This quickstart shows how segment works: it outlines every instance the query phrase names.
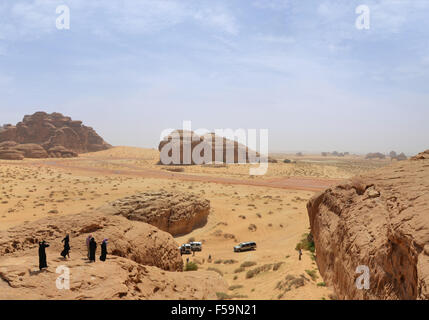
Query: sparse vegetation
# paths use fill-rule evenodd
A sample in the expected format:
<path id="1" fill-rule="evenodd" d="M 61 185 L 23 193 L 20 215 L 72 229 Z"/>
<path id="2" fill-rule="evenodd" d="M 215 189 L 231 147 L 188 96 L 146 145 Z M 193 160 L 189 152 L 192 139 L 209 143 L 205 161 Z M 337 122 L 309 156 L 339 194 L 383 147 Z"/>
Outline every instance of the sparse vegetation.
<path id="1" fill-rule="evenodd" d="M 188 262 L 185 267 L 185 270 L 183 271 L 197 271 L 198 269 L 198 265 L 196 263 L 192 262 Z"/>
<path id="2" fill-rule="evenodd" d="M 224 259 L 223 264 L 234 264 L 238 262 L 239 261 L 237 261 L 233 259 L 227 259 L 229 260 L 225 260 Z"/>
<path id="3" fill-rule="evenodd" d="M 230 286 L 229 289 L 230 290 L 232 291 L 238 289 L 243 288 L 243 286 L 241 285 L 232 285 L 234 286 Z"/>
<path id="4" fill-rule="evenodd" d="M 313 253 L 315 252 L 315 246 L 313 238 L 311 234 L 304 233 L 301 240 L 298 244 L 297 243 L 296 250 L 305 250 L 309 251 Z"/>
<path id="5" fill-rule="evenodd" d="M 222 271 L 216 268 L 210 267 L 206 270 L 211 271 L 213 271 L 221 275 L 222 276 L 224 275 Z"/>
<path id="6" fill-rule="evenodd" d="M 243 299 L 247 298 L 249 296 L 236 294 L 231 296 L 226 293 L 222 292 L 217 292 L 216 294 L 219 300 L 228 300 L 236 298 L 238 299 L 242 298 Z"/>
<path id="7" fill-rule="evenodd" d="M 315 270 L 305 270 L 306 273 L 310 276 L 313 281 L 314 281 L 318 278 L 317 273 L 317 271 Z"/>
<path id="8" fill-rule="evenodd" d="M 253 266 L 257 264 L 256 262 L 252 261 L 247 261 L 243 262 L 240 266 L 242 268 L 252 267 Z"/>
<path id="9" fill-rule="evenodd" d="M 306 281 L 310 281 L 308 279 L 307 280 L 303 274 L 299 277 L 292 275 L 287 275 L 284 280 L 278 282 L 275 288 L 275 289 L 283 291 L 280 293 L 278 297 L 279 299 L 283 297 L 285 293 L 293 289 L 295 289 L 304 286 Z"/>
<path id="10" fill-rule="evenodd" d="M 282 264 L 283 266 L 284 262 L 277 262 L 279 263 L 275 263 L 273 266 L 273 271 L 277 271 L 281 266 Z"/>
<path id="11" fill-rule="evenodd" d="M 240 273 L 245 271 L 245 268 L 244 267 L 240 267 L 236 269 L 235 269 L 234 273 Z"/>
<path id="12" fill-rule="evenodd" d="M 246 274 L 246 279 L 249 279 L 254 277 L 259 274 L 263 272 L 266 272 L 271 270 L 273 266 L 273 264 L 266 264 L 259 267 L 249 270 Z"/>

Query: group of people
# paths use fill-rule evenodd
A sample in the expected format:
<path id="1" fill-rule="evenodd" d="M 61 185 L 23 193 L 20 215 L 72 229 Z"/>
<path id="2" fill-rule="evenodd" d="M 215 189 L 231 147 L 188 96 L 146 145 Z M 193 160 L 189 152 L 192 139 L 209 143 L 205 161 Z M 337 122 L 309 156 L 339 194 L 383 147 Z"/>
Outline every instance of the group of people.
<path id="1" fill-rule="evenodd" d="M 93 235 L 89 235 L 86 240 L 86 244 L 88 253 L 87 255 L 90 262 L 95 262 L 95 260 L 97 244 L 95 240 L 92 236 Z M 107 243 L 108 239 L 104 239 L 101 244 L 101 251 L 100 260 L 104 262 L 106 260 L 107 252 Z"/>
<path id="2" fill-rule="evenodd" d="M 39 242 L 38 256 L 39 254 L 39 269 L 41 270 L 48 267 L 47 262 L 46 250 L 50 245 L 43 240 Z M 96 254 L 97 244 L 93 236 L 89 235 L 86 240 L 86 244 L 88 252 L 88 258 L 90 262 L 95 262 L 96 258 L 95 259 Z M 70 242 L 70 238 L 68 233 L 63 240 L 64 246 L 63 250 L 60 255 L 66 260 L 66 257 L 70 258 L 70 249 L 71 251 Z M 101 244 L 101 251 L 100 260 L 104 262 L 107 256 L 107 243 L 108 239 L 104 239 Z"/>

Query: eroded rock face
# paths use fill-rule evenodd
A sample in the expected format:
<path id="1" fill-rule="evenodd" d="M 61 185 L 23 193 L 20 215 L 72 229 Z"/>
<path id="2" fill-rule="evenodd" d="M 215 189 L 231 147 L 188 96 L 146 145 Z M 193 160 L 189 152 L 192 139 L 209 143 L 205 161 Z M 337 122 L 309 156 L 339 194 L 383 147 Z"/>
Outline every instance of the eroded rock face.
<path id="1" fill-rule="evenodd" d="M 226 138 L 217 136 L 213 133 L 200 136 L 191 131 L 175 130 L 161 141 L 158 148 L 161 153 L 160 164 L 187 164 L 192 165 L 196 164 L 219 163 L 242 163 L 255 162 L 259 161 L 259 154 L 249 149 L 244 145 Z M 201 163 L 196 162 L 194 157 L 189 155 L 195 153 L 200 155 Z"/>
<path id="2" fill-rule="evenodd" d="M 64 153 L 67 157 L 75 156 L 79 153 L 92 152 L 105 150 L 111 147 L 91 128 L 83 125 L 81 121 L 74 121 L 70 118 L 58 113 L 49 114 L 44 112 L 37 112 L 32 115 L 27 115 L 15 126 L 9 125 L 3 126 L 0 132 L 0 142 L 14 142 L 20 145 L 27 145 L 23 147 L 26 151 L 22 154 L 28 153 L 29 157 L 41 157 L 42 151 L 35 152 L 34 145 L 38 145 L 42 147 L 47 154 L 43 154 L 44 157 L 51 156 L 51 157 L 60 156 Z M 62 153 L 52 149 L 62 147 Z M 8 148 L 17 148 L 9 146 Z"/>
<path id="3" fill-rule="evenodd" d="M 76 299 L 80 300 L 105 299 L 216 299 L 216 292 L 226 292 L 228 288 L 227 283 L 216 272 L 182 272 L 183 263 L 176 243 L 172 236 L 154 227 L 142 222 L 130 221 L 120 216 L 108 216 L 95 212 L 66 216 L 45 218 L 0 232 L 0 299 Z M 70 273 L 70 290 L 57 290 L 56 283 L 59 274 L 55 272 L 59 266 L 68 266 Z M 46 249 L 48 269 L 38 271 L 38 247 L 37 242 L 40 238 L 46 240 L 51 246 Z M 85 241 L 88 234 L 92 234 L 98 243 L 96 263 L 89 263 L 86 258 L 87 252 Z M 67 260 L 59 256 L 63 246 L 61 241 L 67 231 L 70 235 L 71 253 Z M 108 256 L 105 262 L 99 261 L 100 249 L 100 240 L 108 238 Z"/>
<path id="4" fill-rule="evenodd" d="M 23 160 L 24 158 L 23 153 L 16 150 L 4 149 L 0 149 L 0 159 L 7 160 Z"/>
<path id="5" fill-rule="evenodd" d="M 317 256 L 316 260 L 321 274 L 327 284 L 332 286 L 340 299 L 429 299 L 429 159 L 419 161 L 404 161 L 352 179 L 327 190 L 311 199 L 307 206 L 312 234 L 314 238 Z M 361 265 L 368 266 L 370 273 L 370 290 L 358 290 L 354 281 L 362 274 L 356 272 L 356 268 Z"/>
<path id="6" fill-rule="evenodd" d="M 195 195 L 190 193 L 169 192 L 162 191 L 158 192 L 147 192 L 131 196 L 117 200 L 99 209 L 106 213 L 123 216 L 130 220 L 141 221 L 152 225 L 175 236 L 189 233 L 193 230 L 206 224 L 210 209 L 210 202 Z"/>
<path id="7" fill-rule="evenodd" d="M 66 233 L 70 233 L 72 252 L 86 252 L 86 237 L 91 233 L 99 244 L 105 238 L 109 238 L 109 252 L 114 255 L 127 258 L 141 264 L 158 267 L 165 270 L 174 271 L 179 271 L 183 270 L 183 264 L 177 244 L 172 236 L 148 224 L 129 220 L 121 216 L 106 216 L 101 213 L 92 212 L 73 215 L 46 218 L 30 223 L 25 224 L 0 232 L 0 255 L 19 254 L 23 251 L 37 252 L 37 240 L 44 240 L 52 244 L 49 250 L 60 253 L 62 249 L 61 241 Z"/>

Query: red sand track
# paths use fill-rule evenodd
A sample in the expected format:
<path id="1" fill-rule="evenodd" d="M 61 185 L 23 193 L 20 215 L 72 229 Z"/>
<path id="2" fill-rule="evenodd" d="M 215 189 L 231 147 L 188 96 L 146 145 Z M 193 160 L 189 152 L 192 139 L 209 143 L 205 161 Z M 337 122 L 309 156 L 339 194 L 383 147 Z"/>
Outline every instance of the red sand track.
<path id="1" fill-rule="evenodd" d="M 67 161 L 45 160 L 47 161 L 28 163 L 20 163 L 23 165 L 53 167 L 78 171 L 89 172 L 107 175 L 125 175 L 137 177 L 163 179 L 169 179 L 185 181 L 216 183 L 228 185 L 242 185 L 275 188 L 312 191 L 321 191 L 342 180 L 339 179 L 314 178 L 304 177 L 288 177 L 268 179 L 243 179 L 243 180 L 231 178 L 208 176 L 169 172 L 165 171 L 143 168 L 131 165 L 121 164 L 124 169 L 114 169 L 98 168 L 86 166 L 74 165 L 73 160 Z M 112 158 L 107 159 L 83 159 L 92 161 L 103 162 L 107 160 L 112 160 Z"/>

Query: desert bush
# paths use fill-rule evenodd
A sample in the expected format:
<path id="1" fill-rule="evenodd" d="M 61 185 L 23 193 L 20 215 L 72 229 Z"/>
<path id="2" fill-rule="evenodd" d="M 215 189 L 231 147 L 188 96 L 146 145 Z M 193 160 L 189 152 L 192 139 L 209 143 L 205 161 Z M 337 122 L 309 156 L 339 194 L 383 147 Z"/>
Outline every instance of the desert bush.
<path id="1" fill-rule="evenodd" d="M 245 269 L 244 267 L 240 267 L 240 268 L 235 269 L 234 273 L 240 273 L 246 270 Z"/>
<path id="2" fill-rule="evenodd" d="M 230 290 L 232 291 L 238 289 L 243 288 L 243 286 L 241 285 L 232 285 L 234 286 L 230 286 L 229 289 Z"/>
<path id="3" fill-rule="evenodd" d="M 224 259 L 223 264 L 234 264 L 238 262 L 239 261 L 237 261 L 233 259 L 227 259 L 229 260 L 225 260 Z"/>
<path id="4" fill-rule="evenodd" d="M 297 244 L 296 249 L 297 250 L 307 250 L 313 253 L 315 252 L 315 246 L 313 238 L 311 235 L 306 233 L 307 234 L 303 234 L 301 241 Z"/>
<path id="5" fill-rule="evenodd" d="M 198 269 L 198 265 L 196 263 L 192 262 L 188 262 L 185 267 L 185 270 L 183 271 L 197 271 Z"/>
<path id="6" fill-rule="evenodd" d="M 273 266 L 273 271 L 277 271 L 281 266 L 282 264 L 283 266 L 284 262 L 277 262 L 279 263 L 275 263 Z"/>
<path id="7" fill-rule="evenodd" d="M 227 300 L 232 298 L 226 293 L 222 292 L 217 292 L 216 295 L 219 300 Z"/>
<path id="8" fill-rule="evenodd" d="M 257 264 L 256 262 L 252 261 L 247 261 L 243 262 L 240 266 L 241 268 L 245 268 L 253 266 Z"/>
<path id="9" fill-rule="evenodd" d="M 250 224 L 248 228 L 251 232 L 255 232 L 257 230 L 257 226 L 254 224 Z"/>
<path id="10" fill-rule="evenodd" d="M 316 284 L 318 285 L 316 286 L 325 287 L 326 285 L 326 283 L 324 282 L 320 282 Z"/>
<path id="11" fill-rule="evenodd" d="M 248 279 L 252 278 L 261 273 L 264 272 L 271 270 L 273 266 L 273 264 L 265 264 L 265 265 L 249 270 L 246 274 L 246 279 Z"/>
<path id="12" fill-rule="evenodd" d="M 214 263 L 215 264 L 221 264 L 222 262 L 222 261 L 220 258 L 219 260 L 215 260 Z"/>
<path id="13" fill-rule="evenodd" d="M 312 279 L 314 281 L 318 278 L 316 270 L 305 270 L 305 271 Z"/>
<path id="14" fill-rule="evenodd" d="M 222 276 L 223 276 L 223 272 L 220 270 L 216 268 L 210 267 L 206 270 L 211 271 L 213 271 L 217 273 Z"/>
<path id="15" fill-rule="evenodd" d="M 281 290 L 283 293 L 280 295 L 282 296 L 287 292 L 291 290 L 291 289 L 295 289 L 301 287 L 305 285 L 305 281 L 310 281 L 307 279 L 302 275 L 298 277 L 291 275 L 287 275 L 284 280 L 278 282 L 275 288 L 276 289 Z"/>
<path id="16" fill-rule="evenodd" d="M 236 298 L 240 299 L 240 298 L 244 299 L 249 297 L 245 295 L 240 295 L 236 294 L 231 296 L 226 293 L 222 292 L 217 292 L 216 294 L 219 300 L 228 300 Z"/>

